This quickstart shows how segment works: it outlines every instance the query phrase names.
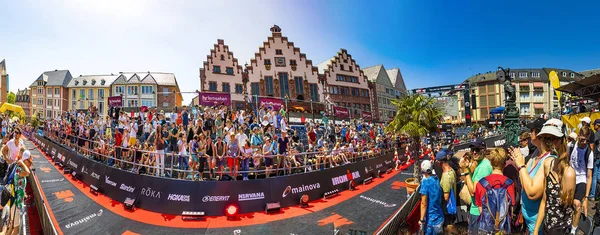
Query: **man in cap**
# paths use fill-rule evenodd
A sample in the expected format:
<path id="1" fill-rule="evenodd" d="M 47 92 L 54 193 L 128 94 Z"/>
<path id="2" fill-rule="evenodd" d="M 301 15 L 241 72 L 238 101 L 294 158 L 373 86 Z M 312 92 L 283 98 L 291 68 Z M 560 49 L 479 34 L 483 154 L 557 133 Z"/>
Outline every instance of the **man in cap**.
<path id="1" fill-rule="evenodd" d="M 480 138 L 476 138 L 470 145 L 472 155 L 473 159 L 464 158 L 460 161 L 461 175 L 465 177 L 465 185 L 472 197 L 474 196 L 476 183 L 481 179 L 491 174 L 493 169 L 489 160 L 485 158 L 486 143 Z M 478 234 L 478 224 L 477 222 L 480 215 L 480 212 L 478 208 L 475 204 L 475 200 L 471 200 L 471 203 L 468 229 L 470 234 Z M 477 164 L 476 168 L 472 170 L 473 164 Z"/>
<path id="2" fill-rule="evenodd" d="M 452 203 L 455 207 L 458 207 L 458 200 L 456 200 L 458 197 L 456 181 L 457 181 L 458 177 L 454 169 L 450 164 L 454 164 L 452 155 L 454 155 L 452 151 L 446 148 L 444 148 L 436 153 L 435 159 L 436 163 L 440 163 L 434 166 L 436 174 L 440 179 L 440 183 L 442 190 L 443 196 L 442 201 L 444 202 L 442 207 L 444 212 L 444 226 L 448 232 L 453 233 L 457 233 L 456 229 L 452 226 L 456 218 L 456 213 L 452 214 L 446 210 L 448 203 Z M 450 195 L 452 192 L 454 195 L 454 201 L 450 201 Z"/>

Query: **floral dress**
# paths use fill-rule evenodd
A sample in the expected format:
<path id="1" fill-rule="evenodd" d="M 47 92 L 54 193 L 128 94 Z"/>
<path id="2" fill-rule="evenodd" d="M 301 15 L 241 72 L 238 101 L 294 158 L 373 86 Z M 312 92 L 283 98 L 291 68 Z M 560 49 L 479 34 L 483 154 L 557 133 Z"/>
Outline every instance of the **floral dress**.
<path id="1" fill-rule="evenodd" d="M 560 184 L 555 172 L 551 172 L 546 178 L 546 213 L 543 230 L 544 234 L 568 234 L 572 225 L 572 221 L 574 210 L 572 206 L 565 207 L 562 203 L 560 196 L 561 189 L 560 188 Z"/>
<path id="2" fill-rule="evenodd" d="M 24 204 L 25 192 L 25 188 L 27 184 L 27 178 L 18 176 L 20 175 L 20 173 L 24 170 L 20 167 L 22 166 L 17 166 L 17 168 L 15 171 L 15 177 L 13 178 L 14 188 L 14 205 L 19 209 L 21 213 L 24 213 Z"/>

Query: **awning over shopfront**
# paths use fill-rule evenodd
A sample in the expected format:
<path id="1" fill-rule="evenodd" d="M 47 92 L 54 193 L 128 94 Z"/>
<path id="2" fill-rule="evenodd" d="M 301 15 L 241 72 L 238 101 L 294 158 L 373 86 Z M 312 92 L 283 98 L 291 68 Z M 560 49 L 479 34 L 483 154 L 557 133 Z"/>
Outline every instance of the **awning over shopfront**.
<path id="1" fill-rule="evenodd" d="M 504 112 L 504 108 L 505 110 L 504 106 L 500 106 L 500 107 L 495 108 L 490 111 L 490 114 L 503 114 Z"/>
<path id="2" fill-rule="evenodd" d="M 559 87 L 557 90 L 571 94 L 579 97 L 597 101 L 600 99 L 600 74 L 595 74 L 585 78 L 581 80 L 572 82 L 566 85 Z"/>

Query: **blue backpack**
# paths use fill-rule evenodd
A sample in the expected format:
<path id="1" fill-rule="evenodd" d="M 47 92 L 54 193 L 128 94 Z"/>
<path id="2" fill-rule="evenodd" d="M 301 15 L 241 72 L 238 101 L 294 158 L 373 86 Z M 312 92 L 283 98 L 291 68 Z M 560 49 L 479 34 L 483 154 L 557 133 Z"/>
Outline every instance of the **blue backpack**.
<path id="1" fill-rule="evenodd" d="M 508 178 L 502 183 L 500 187 L 496 188 L 491 185 L 486 178 L 482 178 L 479 182 L 486 191 L 485 195 L 482 199 L 481 206 L 482 204 L 482 211 L 478 220 L 479 222 L 479 230 L 493 233 L 510 234 L 512 230 L 510 230 L 512 210 L 512 201 L 514 200 L 508 193 L 508 187 L 513 184 L 512 180 Z"/>

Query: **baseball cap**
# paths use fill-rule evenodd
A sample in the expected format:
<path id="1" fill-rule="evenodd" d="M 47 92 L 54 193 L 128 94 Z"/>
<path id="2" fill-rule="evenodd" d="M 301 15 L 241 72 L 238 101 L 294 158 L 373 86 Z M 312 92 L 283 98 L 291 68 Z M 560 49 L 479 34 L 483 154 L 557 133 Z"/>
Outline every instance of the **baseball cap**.
<path id="1" fill-rule="evenodd" d="M 537 134 L 538 133 L 540 132 L 543 126 L 546 121 L 545 119 L 541 118 L 537 118 L 537 119 L 531 122 L 526 125 L 529 130 L 535 130 Z"/>
<path id="2" fill-rule="evenodd" d="M 596 125 L 600 124 L 600 119 L 597 119 L 594 121 L 594 125 Z"/>
<path id="3" fill-rule="evenodd" d="M 453 154 L 452 151 L 446 148 L 443 148 L 436 154 L 435 159 L 437 161 L 445 160 L 448 155 L 452 155 Z"/>
<path id="4" fill-rule="evenodd" d="M 575 132 L 571 132 L 569 135 L 569 137 L 573 139 L 577 139 L 578 136 L 577 135 Z"/>
<path id="5" fill-rule="evenodd" d="M 584 117 L 580 119 L 580 121 L 585 122 L 589 124 L 591 123 L 591 121 L 590 117 Z"/>
<path id="6" fill-rule="evenodd" d="M 31 154 L 29 150 L 25 150 L 22 155 L 22 159 L 23 161 L 31 158 Z"/>
<path id="7" fill-rule="evenodd" d="M 562 131 L 563 122 L 557 119 L 549 119 L 544 125 L 541 130 L 537 135 L 538 136 L 546 134 L 548 135 L 552 135 L 560 138 L 564 136 L 564 134 Z"/>
<path id="8" fill-rule="evenodd" d="M 471 142 L 469 146 L 471 148 L 486 148 L 486 145 L 483 139 L 479 138 L 477 138 L 477 139 Z"/>
<path id="9" fill-rule="evenodd" d="M 432 170 L 432 164 L 430 160 L 424 160 L 421 164 L 421 171 L 425 173 L 431 174 Z"/>

